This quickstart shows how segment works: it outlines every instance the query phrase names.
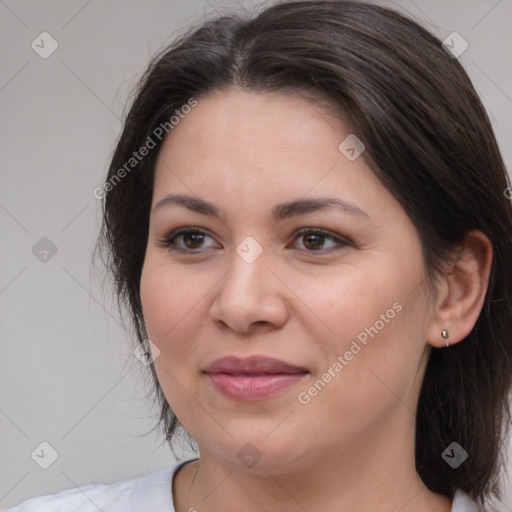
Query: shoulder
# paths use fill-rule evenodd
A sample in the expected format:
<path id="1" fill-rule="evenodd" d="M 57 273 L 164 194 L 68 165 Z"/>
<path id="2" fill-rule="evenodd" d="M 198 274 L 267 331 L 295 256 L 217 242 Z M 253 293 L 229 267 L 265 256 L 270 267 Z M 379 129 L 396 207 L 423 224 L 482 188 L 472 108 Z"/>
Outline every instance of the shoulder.
<path id="1" fill-rule="evenodd" d="M 453 500 L 451 512 L 482 512 L 483 510 L 480 505 L 475 502 L 468 494 L 463 491 L 459 489 L 455 494 Z M 496 510 L 494 509 L 488 508 L 489 505 L 486 505 L 485 512 L 492 512 Z"/>
<path id="2" fill-rule="evenodd" d="M 4 512 L 68 512 L 72 510 L 79 512 L 124 512 L 143 510 L 150 506 L 151 511 L 160 512 L 174 512 L 171 488 L 171 479 L 173 475 L 184 463 L 179 463 L 170 468 L 163 469 L 143 476 L 110 484 L 91 484 L 62 491 L 58 493 L 35 497 L 25 501 L 19 505 Z"/>

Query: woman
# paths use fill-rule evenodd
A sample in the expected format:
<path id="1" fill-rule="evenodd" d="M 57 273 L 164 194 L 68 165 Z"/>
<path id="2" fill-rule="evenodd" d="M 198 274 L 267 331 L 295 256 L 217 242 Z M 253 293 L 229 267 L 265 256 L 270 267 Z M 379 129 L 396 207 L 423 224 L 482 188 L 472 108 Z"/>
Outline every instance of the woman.
<path id="1" fill-rule="evenodd" d="M 512 215 L 506 171 L 485 110 L 463 68 L 432 34 L 394 11 L 365 3 L 308 1 L 274 4 L 250 19 L 232 15 L 213 20 L 182 37 L 153 60 L 140 85 L 128 115 L 103 188 L 104 222 L 100 239 L 120 297 L 128 305 L 140 343 L 147 351 L 161 407 L 161 421 L 170 442 L 179 424 L 198 443 L 199 458 L 156 473 L 107 486 L 94 485 L 28 501 L 12 510 L 193 511 L 374 511 L 457 512 L 483 510 L 486 498 L 499 497 L 500 468 L 510 419 L 508 399 L 512 372 L 511 252 Z"/>

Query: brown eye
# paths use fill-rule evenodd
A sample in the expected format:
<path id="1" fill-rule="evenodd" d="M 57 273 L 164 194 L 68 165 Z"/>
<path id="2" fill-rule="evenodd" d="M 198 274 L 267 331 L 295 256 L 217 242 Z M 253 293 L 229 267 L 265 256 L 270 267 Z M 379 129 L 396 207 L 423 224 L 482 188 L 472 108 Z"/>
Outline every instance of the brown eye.
<path id="1" fill-rule="evenodd" d="M 323 243 L 325 243 L 325 236 L 321 234 L 313 233 L 303 235 L 303 239 L 305 247 L 309 250 L 320 249 L 322 248 Z"/>
<path id="2" fill-rule="evenodd" d="M 204 241 L 205 234 L 198 232 L 189 232 L 181 235 L 184 245 L 188 248 L 194 249 L 195 248 L 199 248 Z"/>
<path id="3" fill-rule="evenodd" d="M 349 243 L 336 236 L 329 232 L 318 229 L 304 229 L 297 233 L 295 239 L 302 240 L 303 248 L 297 247 L 301 250 L 312 252 L 330 252 L 343 249 L 346 246 L 350 245 Z M 324 247 L 327 240 L 331 243 L 330 247 Z"/>
<path id="4" fill-rule="evenodd" d="M 157 245 L 161 247 L 167 248 L 170 250 L 188 252 L 196 252 L 195 249 L 208 249 L 213 247 L 204 245 L 206 239 L 209 238 L 213 240 L 212 237 L 205 232 L 196 228 L 182 228 L 173 232 L 169 235 L 157 241 Z"/>

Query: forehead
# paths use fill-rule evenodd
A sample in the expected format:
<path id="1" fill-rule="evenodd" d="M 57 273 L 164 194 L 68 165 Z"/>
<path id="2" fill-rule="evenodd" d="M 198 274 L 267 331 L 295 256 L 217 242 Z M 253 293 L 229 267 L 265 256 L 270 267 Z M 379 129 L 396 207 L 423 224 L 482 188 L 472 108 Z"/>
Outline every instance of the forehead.
<path id="1" fill-rule="evenodd" d="M 328 112 L 324 104 L 299 95 L 265 94 L 242 91 L 217 92 L 197 100 L 197 105 L 174 126 L 161 147 L 156 169 L 152 208 L 168 194 L 183 194 L 201 197 L 233 217 L 256 219 L 267 215 L 273 206 L 303 198 L 332 197 L 354 203 L 370 214 L 372 218 L 399 216 L 403 214 L 401 206 L 385 187 L 381 184 L 362 158 L 348 159 L 339 149 L 340 144 L 351 135 L 350 129 L 334 111 Z"/>
<path id="2" fill-rule="evenodd" d="M 299 162 L 307 163 L 313 176 L 329 169 L 339 157 L 338 144 L 349 134 L 349 130 L 321 98 L 313 97 L 310 92 L 291 95 L 279 93 L 265 94 L 238 90 L 227 92 L 217 91 L 205 97 L 198 98 L 196 107 L 181 119 L 166 138 L 162 146 L 157 164 L 157 174 L 165 167 L 186 167 L 188 176 L 205 169 L 219 177 L 231 166 L 235 166 L 238 175 L 255 170 L 262 178 L 266 171 L 271 171 L 273 179 L 297 177 Z"/>

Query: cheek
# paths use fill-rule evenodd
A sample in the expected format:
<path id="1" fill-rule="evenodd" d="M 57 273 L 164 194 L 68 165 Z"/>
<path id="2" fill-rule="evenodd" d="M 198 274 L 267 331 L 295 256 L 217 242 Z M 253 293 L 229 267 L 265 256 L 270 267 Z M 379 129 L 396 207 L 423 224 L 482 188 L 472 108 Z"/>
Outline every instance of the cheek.
<path id="1" fill-rule="evenodd" d="M 362 267 L 344 268 L 323 283 L 317 282 L 304 286 L 303 292 L 309 299 L 306 303 L 319 317 L 316 323 L 325 329 L 317 329 L 315 341 L 324 354 L 321 363 L 316 366 L 316 373 L 310 384 L 321 380 L 315 388 L 321 390 L 303 388 L 308 397 L 322 405 L 317 412 L 329 410 L 328 403 L 340 405 L 340 409 L 331 409 L 332 415 L 338 415 L 341 410 L 353 412 L 355 416 L 373 413 L 397 400 L 391 389 L 403 398 L 408 394 L 413 384 L 425 344 L 422 320 L 425 314 L 425 302 L 420 290 L 410 293 L 421 277 L 421 263 L 398 265 L 396 255 L 391 255 L 386 265 L 386 258 L 379 258 L 379 264 L 368 265 L 363 272 Z M 297 289 L 301 281 L 295 281 Z"/>
<path id="2" fill-rule="evenodd" d="M 196 336 L 193 332 L 201 326 L 200 315 L 201 300 L 210 288 L 200 280 L 189 279 L 185 273 L 168 268 L 165 264 L 157 263 L 148 258 L 142 270 L 140 293 L 145 324 L 149 339 L 158 346 L 160 353 L 154 361 L 157 377 L 165 397 L 171 408 L 189 432 L 195 436 L 194 422 L 190 424 L 182 419 L 193 418 L 202 418 L 205 413 L 199 402 L 190 398 L 196 394 L 197 374 L 190 370 L 195 366 L 187 363 L 193 358 L 196 347 L 193 341 Z"/>
<path id="3" fill-rule="evenodd" d="M 140 293 L 144 319 L 148 336 L 159 348 L 164 359 L 172 352 L 179 352 L 186 349 L 191 344 L 179 343 L 173 343 L 173 340 L 182 340 L 187 337 L 186 328 L 191 325 L 198 325 L 193 320 L 200 306 L 201 299 L 208 290 L 208 286 L 202 286 L 193 279 L 187 279 L 186 274 L 169 268 L 164 264 L 156 262 L 149 257 L 144 265 L 141 277 Z M 177 360 L 173 356 L 172 361 Z"/>
<path id="4" fill-rule="evenodd" d="M 369 336 L 366 330 L 378 323 L 379 332 L 387 329 L 397 313 L 393 306 L 401 298 L 400 281 L 383 272 L 382 268 L 370 265 L 348 266 L 341 267 L 319 279 L 305 275 L 293 278 L 294 290 L 301 299 L 303 304 L 301 311 L 296 310 L 296 316 L 308 321 L 309 326 L 318 325 L 316 332 L 317 339 L 324 348 L 330 347 L 338 353 L 342 353 L 349 348 L 351 341 L 361 334 L 360 341 L 364 342 L 365 336 Z M 386 324 L 380 319 L 384 313 Z"/>
<path id="5" fill-rule="evenodd" d="M 311 418 L 315 418 L 312 433 L 319 427 L 329 439 L 336 438 L 350 439 L 361 434 L 363 430 L 372 429 L 386 419 L 393 410 L 403 409 L 402 413 L 408 414 L 408 410 L 414 410 L 414 397 L 412 393 L 420 352 L 408 335 L 407 306 L 396 302 L 389 307 L 388 296 L 373 297 L 362 311 L 347 302 L 347 309 L 337 317 L 335 341 L 323 346 L 325 355 L 312 378 L 299 389 L 296 399 L 298 411 L 302 412 L 306 422 L 311 423 Z M 381 312 L 388 323 L 380 319 Z"/>

